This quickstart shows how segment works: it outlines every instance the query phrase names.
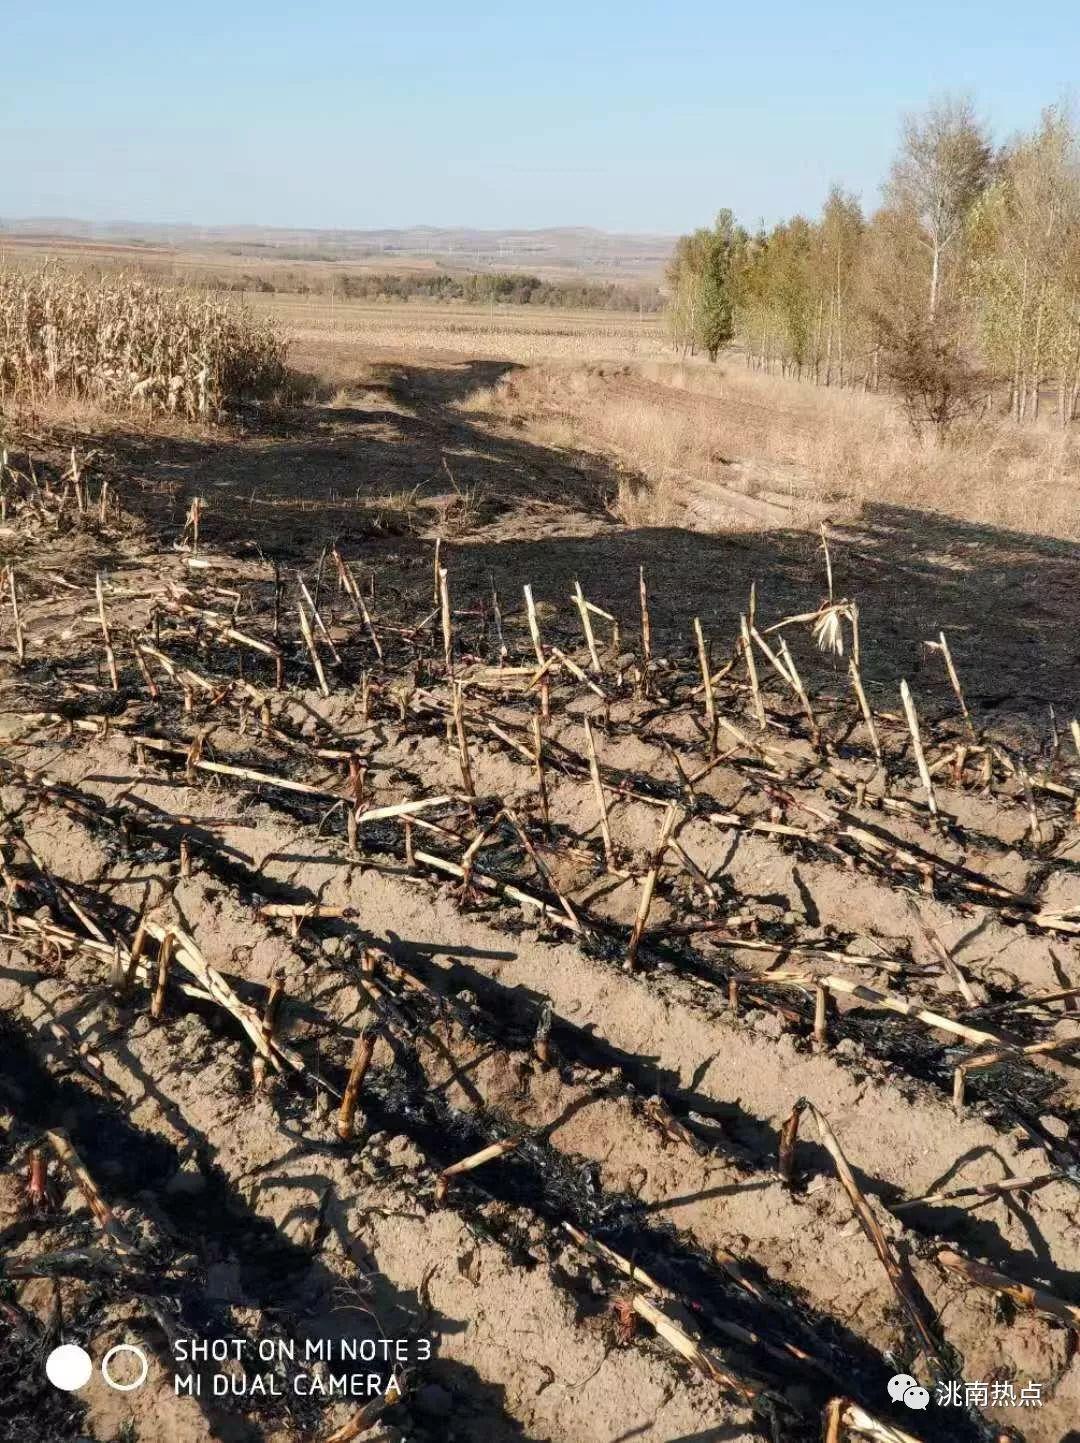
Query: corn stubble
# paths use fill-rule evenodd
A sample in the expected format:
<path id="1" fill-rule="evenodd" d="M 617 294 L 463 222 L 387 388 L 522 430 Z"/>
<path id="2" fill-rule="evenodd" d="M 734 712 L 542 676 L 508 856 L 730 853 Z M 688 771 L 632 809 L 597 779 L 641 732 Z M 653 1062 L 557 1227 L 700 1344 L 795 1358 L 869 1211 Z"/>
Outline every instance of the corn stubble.
<path id="1" fill-rule="evenodd" d="M 891 829 L 897 815 L 929 841 L 960 825 L 947 811 L 977 756 L 987 769 L 967 781 L 1016 806 L 1021 781 L 1035 852 L 1049 839 L 1048 795 L 1061 823 L 1078 808 L 1074 771 L 1033 770 L 971 722 L 951 659 L 942 649 L 959 712 L 933 723 L 904 684 L 902 712 L 873 712 L 861 680 L 857 608 L 834 598 L 827 548 L 829 599 L 815 610 L 766 624 L 752 594 L 736 636 L 713 651 L 698 619 L 685 635 L 681 668 L 653 655 L 647 579 L 640 569 L 641 654 L 623 657 L 615 619 L 574 587 L 575 628 L 544 614 L 545 639 L 530 585 L 524 586 L 516 655 L 506 650 L 498 611 L 498 665 L 484 665 L 493 639 L 474 630 L 475 612 L 453 608 L 454 588 L 438 549 L 421 627 L 366 605 L 347 559 L 331 551 L 351 635 L 318 577 L 286 600 L 277 567 L 263 607 L 241 618 L 211 550 L 200 558 L 210 577 L 163 580 L 141 634 L 122 630 L 118 589 L 70 582 L 85 639 L 81 665 L 40 696 L 26 663 L 48 655 L 30 585 L 22 635 L 14 567 L 7 571 L 11 626 L 5 639 L 26 680 L 18 743 L 47 731 L 63 751 L 109 735 L 124 737 L 148 778 L 179 783 L 257 793 L 267 811 L 299 798 L 345 832 L 349 865 L 392 865 L 426 896 L 433 872 L 451 880 L 459 911 L 513 903 L 536 926 L 586 944 L 604 964 L 635 971 L 643 994 L 670 972 L 692 966 L 703 998 L 727 982 L 732 1036 L 740 1026 L 740 996 L 804 1035 L 823 1053 L 850 1037 L 878 1049 L 887 1023 L 937 1035 L 964 1076 L 1078 1044 L 1058 1034 L 1025 1045 L 1007 1031 L 1010 1013 L 1073 1000 L 1075 986 L 977 1008 L 965 970 L 911 896 L 917 886 L 957 905 L 994 908 L 1002 921 L 1072 937 L 1080 921 Z M 912 1443 L 912 1435 L 866 1411 L 848 1392 L 876 1401 L 861 1367 L 743 1272 L 738 1258 L 718 1251 L 713 1260 L 754 1309 L 731 1317 L 662 1266 L 677 1256 L 635 1221 L 621 1253 L 584 1230 L 613 1216 L 564 1183 L 535 1201 L 542 1174 L 562 1165 L 538 1088 L 535 1113 L 500 1114 L 481 1091 L 467 1126 L 448 1134 L 412 1041 L 441 1014 L 440 988 L 376 945 L 363 947 L 357 987 L 370 1011 L 331 1082 L 281 1018 L 285 977 L 277 974 L 255 1007 L 250 977 L 240 989 L 203 954 L 208 924 L 197 939 L 166 916 L 139 916 L 131 942 L 110 924 L 106 898 L 65 881 L 54 855 L 13 834 L 0 847 L 7 939 L 36 947 L 54 974 L 69 956 L 108 970 L 122 1001 L 144 984 L 162 1045 L 191 1001 L 216 1011 L 251 1054 L 252 1091 L 282 1096 L 290 1079 L 318 1098 L 317 1118 L 337 1103 L 334 1149 L 360 1155 L 377 1125 L 415 1126 L 422 1200 L 474 1225 L 476 1196 L 532 1209 L 537 1239 L 558 1227 L 597 1271 L 627 1347 L 639 1328 L 782 1435 L 793 1409 L 804 1432 L 824 1403 L 823 1437 Z M 688 820 L 858 869 L 899 890 L 942 986 L 926 990 L 927 969 L 904 951 L 867 956 L 761 920 L 750 894 L 733 914 L 706 859 L 694 861 Z M 1029 1176 L 886 1203 L 862 1184 L 866 1161 L 846 1152 L 824 1111 L 801 1099 L 783 1126 L 775 1170 L 797 1206 L 814 1153 L 798 1137 L 806 1115 L 854 1218 L 884 1274 L 907 1335 L 936 1376 L 946 1377 L 952 1360 L 943 1322 L 929 1313 L 882 1213 L 972 1194 L 979 1200 L 1033 1192 L 1076 1173 L 1072 1145 L 1026 1124 L 1048 1159 Z M 57 808 L 79 827 L 115 830 L 180 847 L 179 875 L 215 874 L 216 833 L 232 823 L 126 799 L 109 807 L 9 747 L 0 752 L 0 776 L 36 806 Z M 93 1136 L 31 1135 L 27 1192 L 38 1211 L 48 1205 L 49 1169 L 75 1183 L 108 1250 L 126 1266 L 136 1251 L 96 1183 Z M 403 800 L 367 740 L 373 721 L 400 739 L 445 736 L 461 774 L 461 792 L 428 789 Z M 1071 1329 L 1079 1326 L 1076 1304 L 945 1246 L 932 1259 L 956 1290 L 978 1288 Z M 349 898 L 282 897 L 268 874 L 249 921 L 317 932 L 327 922 L 381 930 L 386 921 Z M 621 738 L 644 733 L 641 702 L 688 723 L 681 755 L 666 737 L 674 781 L 613 764 Z M 840 661 L 849 642 L 853 697 L 825 695 L 800 673 L 785 636 L 798 626 Z M 574 1030 L 543 996 L 526 1044 L 553 1089 L 574 1057 Z M 608 919 L 556 863 L 583 860 L 592 878 L 637 884 L 635 921 Z M 320 694 L 352 699 L 361 732 L 297 731 L 294 711 L 314 682 Z M 641 1115 L 695 1170 L 707 1142 L 657 1093 L 640 1102 Z M 114 1085 L 85 1039 L 51 1024 L 61 1064 L 107 1093 Z M 610 826 L 631 799 L 656 814 L 644 853 L 617 848 Z M 529 768 L 523 789 L 493 791 L 487 737 Z M 56 494 L 8 468 L 14 520 Z M 509 1061 L 507 1039 L 469 1003 L 469 1037 Z M 370 1402 L 323 1443 L 365 1436 L 387 1403 Z M 723 765 L 741 784 L 730 809 L 698 785 Z M 579 787 L 585 833 L 567 835 L 565 777 Z M 229 731 L 248 739 L 225 762 L 205 753 Z M 68 477 L 78 511 L 89 505 L 75 456 Z M 887 989 L 821 966 L 886 973 Z M 444 1060 L 471 1073 L 448 1028 Z M 256 687 L 240 663 L 261 658 L 266 690 Z M 192 620 L 204 637 L 197 658 L 182 647 Z M 775 953 L 764 972 L 749 968 L 745 954 Z M 200 508 L 193 504 L 187 527 L 194 559 Z M 700 967 L 690 938 L 715 949 Z M 431 993 L 425 1009 L 412 1014 L 410 995 Z M 732 1361 L 719 1349 L 730 1342 L 750 1356 Z M 900 1074 L 916 1054 L 904 1047 L 894 1064 Z M 600 645 L 599 623 L 611 624 L 611 645 Z M 118 690 L 139 705 L 116 712 Z M 611 721 L 619 701 L 630 719 Z"/>

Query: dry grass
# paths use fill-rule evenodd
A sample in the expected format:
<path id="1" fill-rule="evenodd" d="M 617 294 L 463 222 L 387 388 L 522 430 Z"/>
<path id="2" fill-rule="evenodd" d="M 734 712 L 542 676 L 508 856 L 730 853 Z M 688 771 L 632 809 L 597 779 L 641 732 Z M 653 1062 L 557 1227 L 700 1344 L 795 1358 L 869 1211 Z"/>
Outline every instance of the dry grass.
<path id="1" fill-rule="evenodd" d="M 283 345 L 273 327 L 240 308 L 188 290 L 156 286 L 122 275 L 95 278 L 51 265 L 32 272 L 21 269 L 0 269 L 0 402 L 37 409 L 62 398 L 104 407 L 173 414 L 190 419 L 213 419 L 226 404 L 278 388 L 285 378 Z"/>
<path id="2" fill-rule="evenodd" d="M 649 480 L 648 488 L 625 484 L 618 502 L 619 517 L 632 525 L 667 525 L 677 518 L 686 477 L 725 481 L 732 475 L 731 461 L 753 461 L 747 493 L 779 493 L 807 506 L 826 504 L 835 516 L 855 515 L 863 502 L 881 501 L 955 515 L 967 520 L 1070 539 L 1080 539 L 1080 446 L 1075 435 L 1051 427 L 1018 429 L 1006 419 L 992 418 L 955 432 L 946 445 L 917 439 L 890 397 L 825 389 L 745 370 L 737 361 L 721 368 L 667 362 L 614 369 L 541 366 L 472 395 L 463 405 L 470 411 L 504 418 L 525 413 L 530 435 L 550 446 L 612 452 Z"/>
<path id="3" fill-rule="evenodd" d="M 1052 427 L 1019 429 L 1005 417 L 991 417 L 954 430 L 946 444 L 916 438 L 897 404 L 889 398 L 854 392 L 825 391 L 778 378 L 745 373 L 732 379 L 731 392 L 768 407 L 774 418 L 761 439 L 763 453 L 804 469 L 821 491 L 849 495 L 855 502 L 882 501 L 950 514 L 966 520 L 1070 539 L 1080 538 L 1080 447 L 1075 434 Z M 761 436 L 761 425 L 753 425 L 753 434 Z"/>

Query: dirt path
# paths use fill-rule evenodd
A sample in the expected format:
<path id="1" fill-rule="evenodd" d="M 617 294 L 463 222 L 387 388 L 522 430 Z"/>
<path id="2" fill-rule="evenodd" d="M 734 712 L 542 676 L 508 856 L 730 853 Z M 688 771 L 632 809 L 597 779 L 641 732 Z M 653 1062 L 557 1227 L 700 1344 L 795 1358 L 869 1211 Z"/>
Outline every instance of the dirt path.
<path id="1" fill-rule="evenodd" d="M 712 533 L 671 527 L 631 529 L 616 523 L 608 507 L 627 468 L 613 456 L 571 452 L 529 441 L 521 427 L 498 425 L 457 408 L 458 401 L 514 370 L 509 364 L 430 356 L 420 363 L 356 351 L 337 358 L 343 386 L 335 399 L 298 415 L 288 430 L 223 438 L 114 432 L 100 443 L 99 469 L 165 539 L 178 536 L 192 495 L 204 496 L 214 543 L 242 558 L 277 557 L 286 571 L 334 541 L 369 569 L 382 593 L 391 597 L 429 567 L 434 536 L 444 534 L 461 604 L 488 596 L 494 581 L 506 611 L 518 609 L 523 581 L 531 582 L 538 602 L 562 608 L 576 579 L 629 629 L 636 623 L 639 566 L 645 566 L 656 593 L 654 616 L 658 645 L 680 650 L 692 645 L 691 622 L 699 614 L 708 633 L 732 633 L 755 582 L 760 612 L 774 617 L 817 602 L 825 589 L 820 540 L 813 532 L 782 527 Z M 867 505 L 857 523 L 830 528 L 836 592 L 858 601 L 863 619 L 865 675 L 885 706 L 896 707 L 895 682 L 902 675 L 934 704 L 947 705 L 949 693 L 941 660 L 924 646 L 944 628 L 977 718 L 1005 726 L 1020 721 L 1030 742 L 1045 740 L 1049 706 L 1067 720 L 1080 695 L 1075 599 L 1080 592 L 1080 547 L 897 507 Z"/>

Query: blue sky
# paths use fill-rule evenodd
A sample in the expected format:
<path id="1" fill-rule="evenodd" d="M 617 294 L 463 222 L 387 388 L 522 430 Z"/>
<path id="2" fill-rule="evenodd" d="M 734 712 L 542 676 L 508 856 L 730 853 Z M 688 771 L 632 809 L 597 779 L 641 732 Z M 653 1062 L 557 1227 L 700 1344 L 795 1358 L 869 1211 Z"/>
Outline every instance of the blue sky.
<path id="1" fill-rule="evenodd" d="M 0 90 L 0 214 L 355 228 L 420 224 L 505 227 L 580 224 L 615 230 L 682 231 L 729 205 L 747 223 L 817 209 L 831 181 L 840 180 L 873 206 L 893 150 L 900 114 L 949 89 L 970 92 L 1000 138 L 1034 123 L 1042 106 L 1062 97 L 1080 76 L 1080 10 L 1060 0 L 1018 12 L 1015 3 L 912 0 L 887 11 L 878 0 L 820 2 L 693 0 L 507 4 L 421 0 L 410 5 L 341 0 L 150 3 L 140 0 L 39 0 L 36 6 L 5 1 L 0 10 L 4 72 Z"/>

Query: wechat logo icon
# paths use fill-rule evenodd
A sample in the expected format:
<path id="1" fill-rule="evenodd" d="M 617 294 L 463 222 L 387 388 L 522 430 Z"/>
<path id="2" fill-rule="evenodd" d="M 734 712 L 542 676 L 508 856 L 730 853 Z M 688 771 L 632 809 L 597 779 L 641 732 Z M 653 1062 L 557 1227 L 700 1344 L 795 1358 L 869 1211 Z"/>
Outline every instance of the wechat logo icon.
<path id="1" fill-rule="evenodd" d="M 893 1402 L 902 1402 L 911 1409 L 919 1410 L 926 1409 L 931 1398 L 927 1389 L 919 1385 L 916 1379 L 910 1375 L 898 1374 L 891 1378 L 888 1384 L 888 1393 Z"/>

